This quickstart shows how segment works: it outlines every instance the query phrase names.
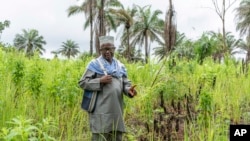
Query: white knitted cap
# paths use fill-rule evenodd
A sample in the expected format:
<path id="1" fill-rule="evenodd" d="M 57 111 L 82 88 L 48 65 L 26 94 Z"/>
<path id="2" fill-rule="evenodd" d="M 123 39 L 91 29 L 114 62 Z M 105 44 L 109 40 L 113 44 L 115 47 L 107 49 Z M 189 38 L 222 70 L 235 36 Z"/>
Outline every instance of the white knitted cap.
<path id="1" fill-rule="evenodd" d="M 114 44 L 114 37 L 112 36 L 100 36 L 99 39 L 100 43 L 100 47 L 104 44 L 111 43 L 109 44 Z"/>

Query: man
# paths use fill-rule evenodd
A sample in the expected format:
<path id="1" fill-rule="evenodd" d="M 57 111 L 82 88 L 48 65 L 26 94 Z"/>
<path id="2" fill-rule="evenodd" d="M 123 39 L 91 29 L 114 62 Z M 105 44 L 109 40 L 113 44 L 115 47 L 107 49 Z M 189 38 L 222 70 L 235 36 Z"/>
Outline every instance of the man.
<path id="1" fill-rule="evenodd" d="M 90 128 L 92 132 L 92 141 L 122 141 L 122 133 L 126 132 L 124 123 L 123 118 L 123 93 L 132 99 L 137 93 L 136 91 L 127 78 L 127 73 L 124 65 L 114 58 L 113 59 L 115 49 L 114 42 L 114 37 L 110 36 L 99 36 L 100 44 L 101 56 L 96 59 L 92 60 L 87 67 L 86 71 L 83 75 L 79 82 L 80 87 L 87 90 L 96 90 L 98 91 L 96 104 L 94 112 L 89 114 Z M 106 71 L 107 75 L 103 72 Z M 103 65 L 103 68 L 100 66 Z"/>

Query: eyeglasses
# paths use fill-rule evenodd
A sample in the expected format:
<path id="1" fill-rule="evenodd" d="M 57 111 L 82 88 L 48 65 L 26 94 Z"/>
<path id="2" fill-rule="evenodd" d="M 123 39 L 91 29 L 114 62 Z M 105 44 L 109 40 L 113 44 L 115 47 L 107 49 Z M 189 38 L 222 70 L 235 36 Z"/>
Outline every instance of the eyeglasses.
<path id="1" fill-rule="evenodd" d="M 115 47 L 103 47 L 105 48 L 101 48 L 101 51 L 105 52 L 109 51 L 113 52 L 115 49 Z"/>

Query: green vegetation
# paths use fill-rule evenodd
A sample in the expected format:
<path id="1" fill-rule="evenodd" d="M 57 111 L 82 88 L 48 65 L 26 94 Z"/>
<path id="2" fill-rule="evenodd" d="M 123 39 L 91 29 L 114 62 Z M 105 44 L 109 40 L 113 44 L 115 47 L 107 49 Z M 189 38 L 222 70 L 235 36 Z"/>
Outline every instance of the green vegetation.
<path id="1" fill-rule="evenodd" d="M 229 126 L 231 124 L 250 123 L 250 115 L 249 111 L 250 107 L 249 71 L 240 63 L 228 58 L 224 58 L 224 63 L 220 64 L 215 63 L 211 57 L 208 57 L 203 60 L 203 65 L 199 65 L 198 61 L 182 61 L 175 58 L 171 60 L 162 61 L 156 64 L 151 62 L 147 64 L 135 63 L 130 64 L 123 61 L 128 69 L 129 77 L 137 87 L 138 95 L 133 99 L 125 98 L 125 114 L 124 116 L 128 132 L 123 139 L 129 141 L 146 139 L 151 141 L 156 140 L 162 141 L 170 139 L 175 140 L 203 140 L 212 141 L 217 140 L 224 141 L 228 140 Z M 13 51 L 9 52 L 0 49 L 0 76 L 1 80 L 0 91 L 0 140 L 6 141 L 29 140 L 58 140 L 62 141 L 71 140 L 90 140 L 91 134 L 89 130 L 88 119 L 87 113 L 81 110 L 80 105 L 82 97 L 82 92 L 77 83 L 92 57 L 82 57 L 82 59 L 70 60 L 62 60 L 56 59 L 48 60 L 42 59 L 37 55 L 33 56 L 32 59 L 25 57 L 25 54 Z"/>
<path id="2" fill-rule="evenodd" d="M 237 30 L 246 37 L 245 41 L 241 39 L 237 39 L 229 32 L 218 33 L 211 31 L 206 31 L 195 41 L 189 39 L 175 28 L 175 21 L 167 20 L 172 18 L 168 15 L 179 13 L 171 8 L 172 0 L 164 21 L 158 17 L 164 12 L 157 10 L 152 10 L 150 6 L 141 7 L 137 6 L 125 9 L 119 1 L 113 0 L 90 1 L 86 0 L 79 6 L 70 6 L 67 11 L 69 16 L 80 13 L 84 13 L 86 17 L 84 24 L 85 29 L 90 26 L 90 51 L 79 55 L 79 45 L 72 40 L 63 41 L 61 48 L 51 52 L 56 56 L 52 60 L 43 59 L 39 57 L 45 50 L 44 46 L 46 42 L 36 29 L 22 30 L 24 34 L 17 34 L 14 40 L 14 46 L 0 42 L 0 141 L 59 141 L 90 140 L 91 136 L 88 123 L 88 114 L 81 109 L 82 91 L 78 86 L 78 82 L 88 63 L 94 56 L 99 54 L 98 36 L 109 34 L 120 26 L 124 26 L 121 35 L 121 42 L 116 55 L 127 67 L 129 77 L 133 83 L 137 85 L 138 95 L 133 99 L 125 98 L 125 112 L 124 116 L 128 132 L 124 137 L 124 141 L 168 141 L 172 140 L 189 141 L 227 141 L 229 137 L 229 124 L 246 124 L 250 122 L 250 90 L 249 85 L 250 81 L 249 74 L 250 49 L 249 30 L 249 1 L 242 1 L 236 11 Z M 231 58 L 231 54 L 234 47 L 239 47 L 248 51 L 246 61 L 238 62 Z M 150 43 L 158 43 L 154 48 L 154 55 L 158 57 L 157 61 L 150 58 Z M 0 35 L 10 25 L 10 21 L 0 22 Z M 57 55 L 67 56 L 68 60 L 60 60 Z M 142 55 L 141 48 L 145 48 L 145 59 Z M 95 46 L 95 54 L 93 51 Z"/>

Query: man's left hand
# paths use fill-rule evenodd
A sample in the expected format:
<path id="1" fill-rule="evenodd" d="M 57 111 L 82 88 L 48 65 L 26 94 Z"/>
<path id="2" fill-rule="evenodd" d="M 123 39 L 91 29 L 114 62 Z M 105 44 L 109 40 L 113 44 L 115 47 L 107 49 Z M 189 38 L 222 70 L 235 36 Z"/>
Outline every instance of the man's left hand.
<path id="1" fill-rule="evenodd" d="M 136 85 L 135 85 L 131 87 L 130 88 L 128 92 L 129 92 L 129 93 L 132 97 L 136 95 L 137 93 L 137 91 L 135 89 Z"/>

